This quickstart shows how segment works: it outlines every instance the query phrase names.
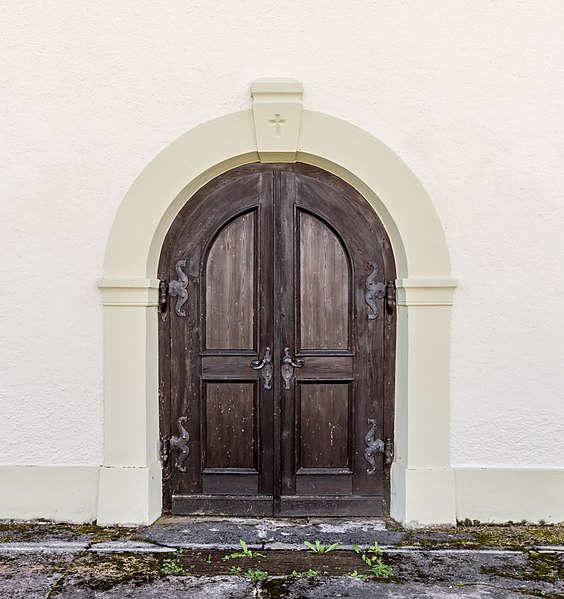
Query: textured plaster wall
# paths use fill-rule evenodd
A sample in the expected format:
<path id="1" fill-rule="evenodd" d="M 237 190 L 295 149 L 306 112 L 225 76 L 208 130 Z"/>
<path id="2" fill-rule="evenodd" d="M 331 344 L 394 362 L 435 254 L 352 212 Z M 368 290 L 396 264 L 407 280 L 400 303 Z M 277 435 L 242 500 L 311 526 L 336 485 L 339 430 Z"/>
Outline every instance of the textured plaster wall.
<path id="1" fill-rule="evenodd" d="M 445 228 L 454 275 L 459 281 L 453 316 L 452 409 L 454 466 L 559 467 L 564 463 L 564 328 L 562 313 L 564 230 L 564 80 L 561 75 L 564 53 L 560 23 L 564 21 L 564 6 L 559 0 L 369 1 L 304 0 L 166 1 L 30 2 L 7 0 L 0 4 L 3 34 L 0 38 L 0 249 L 0 464 L 98 464 L 102 458 L 102 317 L 96 281 L 101 275 L 105 247 L 115 211 L 136 176 L 165 145 L 199 123 L 250 106 L 249 83 L 260 76 L 291 76 L 305 83 L 304 106 L 351 121 L 384 141 L 412 168 L 430 194 Z"/>

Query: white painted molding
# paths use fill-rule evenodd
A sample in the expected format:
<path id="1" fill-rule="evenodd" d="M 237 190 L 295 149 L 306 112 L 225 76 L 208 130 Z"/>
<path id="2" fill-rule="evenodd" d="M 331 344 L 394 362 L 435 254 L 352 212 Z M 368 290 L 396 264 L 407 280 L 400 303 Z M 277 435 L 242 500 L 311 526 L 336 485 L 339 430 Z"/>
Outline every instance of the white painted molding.
<path id="1" fill-rule="evenodd" d="M 136 278 L 128 279 L 122 278 L 120 279 L 99 279 L 98 284 L 101 293 L 104 306 L 158 306 L 158 293 L 159 281 L 155 279 L 140 279 Z"/>
<path id="2" fill-rule="evenodd" d="M 0 466 L 0 514 L 5 518 L 24 520 L 41 519 L 77 523 L 93 521 L 97 518 L 100 525 L 125 524 L 148 524 L 160 516 L 161 468 L 156 462 L 147 467 L 100 467 L 96 465 L 72 465 Z M 402 515 L 404 524 L 415 526 L 431 524 L 453 524 L 455 520 L 469 519 L 495 523 L 518 521 L 557 523 L 564 521 L 564 469 L 504 468 L 466 468 L 419 470 L 405 470 L 395 462 L 392 475 L 406 480 L 396 488 L 401 489 L 407 481 L 410 491 L 391 505 Z M 453 492 L 456 492 L 456 510 L 452 518 L 444 518 L 449 512 Z"/>
<path id="3" fill-rule="evenodd" d="M 557 523 L 564 522 L 564 469 L 506 468 L 455 468 L 457 520 L 467 519 L 495 523 L 511 521 L 516 522 L 523 520 L 536 523 L 542 520 L 548 523 Z"/>
<path id="4" fill-rule="evenodd" d="M 407 489 L 403 497 L 392 505 L 391 516 L 407 525 L 417 526 L 438 525 L 452 525 L 456 524 L 455 495 L 454 473 L 450 466 L 430 468 L 423 466 L 416 468 L 405 468 L 401 463 L 397 462 L 393 465 L 393 476 L 401 482 L 391 489 L 393 493 L 400 489 Z"/>
<path id="5" fill-rule="evenodd" d="M 97 516 L 97 511 L 99 480 L 99 467 L 88 465 L 55 465 L 27 466 L 0 466 L 0 517 L 19 520 L 46 519 L 62 522 L 82 523 L 94 521 Z"/>
<path id="6" fill-rule="evenodd" d="M 147 525 L 155 521 L 161 514 L 161 504 L 162 470 L 159 462 L 155 462 L 147 467 L 101 467 L 100 472 L 100 485 L 97 524 L 101 526 L 116 525 Z"/>
<path id="7" fill-rule="evenodd" d="M 399 306 L 452 306 L 454 297 L 454 291 L 457 285 L 456 279 L 414 278 L 404 278 L 396 280 L 397 296 L 397 302 Z"/>
<path id="8" fill-rule="evenodd" d="M 282 78 L 261 78 L 251 84 L 252 106 L 257 147 L 261 162 L 272 162 L 276 161 L 289 162 L 295 161 L 298 145 L 302 108 L 302 99 L 303 87 L 301 83 L 292 79 Z"/>
<path id="9" fill-rule="evenodd" d="M 102 290 L 107 289 L 137 289 L 137 288 L 141 289 L 158 288 L 159 282 L 157 279 L 140 278 L 113 278 L 111 279 L 99 279 L 97 283 L 98 287 Z"/>

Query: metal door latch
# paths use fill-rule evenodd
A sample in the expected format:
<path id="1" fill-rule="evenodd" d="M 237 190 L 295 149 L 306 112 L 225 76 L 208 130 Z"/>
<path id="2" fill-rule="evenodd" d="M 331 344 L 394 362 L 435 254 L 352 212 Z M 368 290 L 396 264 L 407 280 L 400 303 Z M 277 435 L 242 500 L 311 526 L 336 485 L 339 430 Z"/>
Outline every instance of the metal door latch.
<path id="1" fill-rule="evenodd" d="M 284 350 L 284 356 L 282 360 L 281 369 L 281 375 L 284 382 L 284 390 L 290 390 L 291 386 L 290 383 L 294 373 L 294 368 L 302 368 L 305 364 L 305 360 L 298 358 L 292 358 L 290 355 L 289 349 L 287 346 Z"/>
<path id="2" fill-rule="evenodd" d="M 262 370 L 262 375 L 264 382 L 263 386 L 265 390 L 270 390 L 273 376 L 273 368 L 272 364 L 271 351 L 270 347 L 266 347 L 264 356 L 262 359 L 258 359 L 254 360 L 250 363 L 250 367 L 254 370 Z"/>

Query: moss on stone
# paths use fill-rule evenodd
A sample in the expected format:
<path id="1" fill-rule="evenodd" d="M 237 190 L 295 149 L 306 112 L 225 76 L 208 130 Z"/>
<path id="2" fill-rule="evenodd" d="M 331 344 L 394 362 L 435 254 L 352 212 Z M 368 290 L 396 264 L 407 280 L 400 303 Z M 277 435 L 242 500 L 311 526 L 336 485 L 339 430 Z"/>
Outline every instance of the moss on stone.
<path id="1" fill-rule="evenodd" d="M 100 527 L 94 524 L 85 524 L 83 525 L 63 525 L 68 531 L 73 533 L 78 536 L 87 536 L 91 542 L 96 543 L 101 542 L 123 540 L 134 539 L 139 541 L 138 530 L 133 528 L 115 527 Z"/>
<path id="2" fill-rule="evenodd" d="M 472 535 L 474 542 L 480 546 L 514 548 L 523 550 L 532 547 L 556 544 L 564 544 L 564 525 L 542 525 L 513 524 L 509 525 L 482 525 L 467 527 L 459 527 L 458 532 L 467 532 Z"/>
<path id="3" fill-rule="evenodd" d="M 160 554 L 134 554 L 130 553 L 108 554 L 103 554 L 84 552 L 69 564 L 65 568 L 64 574 L 66 579 L 65 586 L 72 581 L 72 577 L 75 576 L 80 586 L 96 590 L 107 590 L 119 584 L 130 583 L 142 584 L 151 582 L 165 575 L 163 568 L 164 557 Z"/>
<path id="4" fill-rule="evenodd" d="M 484 548 L 491 547 L 523 550 L 544 545 L 564 544 L 564 525 L 501 524 L 461 524 L 455 530 L 449 529 L 427 531 L 417 530 L 407 531 L 406 537 L 398 544 L 405 546 L 415 546 L 423 548 Z"/>
<path id="5" fill-rule="evenodd" d="M 559 557 L 555 554 L 534 552 L 530 552 L 526 570 L 523 575 L 524 579 L 553 583 L 564 579 L 564 567 Z"/>
<path id="6" fill-rule="evenodd" d="M 555 584 L 564 580 L 564 566 L 561 558 L 558 554 L 552 553 L 543 553 L 532 551 L 528 552 L 528 559 L 525 567 L 482 567 L 481 572 L 485 574 L 513 580 Z"/>
<path id="7" fill-rule="evenodd" d="M 39 521 L 22 522 L 18 521 L 1 521 L 0 526 L 0 542 L 35 541 L 47 537 L 62 540 L 83 540 L 93 543 L 108 541 L 127 540 L 132 539 L 153 542 L 149 539 L 145 539 L 140 533 L 141 529 L 130 527 L 100 527 L 93 523 L 79 524 L 58 523 Z"/>
<path id="8" fill-rule="evenodd" d="M 260 586 L 262 595 L 265 599 L 283 599 L 290 596 L 290 588 L 293 581 L 287 577 L 282 578 L 273 578 L 263 581 Z"/>

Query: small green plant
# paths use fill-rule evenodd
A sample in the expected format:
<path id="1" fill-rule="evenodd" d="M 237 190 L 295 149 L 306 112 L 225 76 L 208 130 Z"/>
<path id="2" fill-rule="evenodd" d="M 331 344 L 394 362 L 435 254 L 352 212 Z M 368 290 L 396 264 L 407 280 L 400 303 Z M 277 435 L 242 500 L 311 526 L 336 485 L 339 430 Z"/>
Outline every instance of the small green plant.
<path id="1" fill-rule="evenodd" d="M 353 548 L 356 553 L 360 555 L 362 559 L 370 569 L 373 574 L 377 577 L 388 577 L 392 576 L 392 571 L 391 567 L 383 563 L 381 559 L 383 553 L 377 542 L 365 549 L 363 549 L 359 546 L 353 544 Z"/>
<path id="2" fill-rule="evenodd" d="M 347 573 L 347 576 L 355 578 L 364 578 L 367 576 L 363 574 L 361 574 L 356 570 L 355 570 L 352 572 Z"/>
<path id="3" fill-rule="evenodd" d="M 252 568 L 247 570 L 246 574 L 253 582 L 257 582 L 261 581 L 266 580 L 268 576 L 268 572 L 266 571 L 255 568 Z"/>
<path id="4" fill-rule="evenodd" d="M 172 555 L 174 556 L 170 559 L 164 559 L 162 566 L 163 572 L 168 575 L 180 575 L 185 573 L 183 566 L 179 562 L 180 557 L 185 553 L 185 549 L 179 548 Z"/>
<path id="5" fill-rule="evenodd" d="M 240 574 L 242 570 L 241 567 L 237 566 L 233 566 L 230 570 L 230 573 L 235 574 Z"/>
<path id="6" fill-rule="evenodd" d="M 166 559 L 163 563 L 163 571 L 168 575 L 180 575 L 184 573 L 184 569 L 176 560 L 170 559 Z"/>
<path id="7" fill-rule="evenodd" d="M 304 541 L 304 543 L 308 548 L 311 551 L 315 553 L 327 553 L 336 549 L 339 545 L 339 543 L 334 543 L 328 546 L 323 545 L 319 540 L 315 540 L 315 545 L 309 541 Z"/>
<path id="8" fill-rule="evenodd" d="M 294 577 L 314 577 L 327 575 L 327 572 L 315 569 L 308 569 L 308 570 L 301 572 L 297 572 L 295 569 L 290 576 Z"/>
<path id="9" fill-rule="evenodd" d="M 249 549 L 247 543 L 242 539 L 238 542 L 240 543 L 242 550 L 237 552 L 232 553 L 227 555 L 222 558 L 222 561 L 227 561 L 231 559 L 249 557 L 265 557 L 265 555 L 259 552 Z"/>

